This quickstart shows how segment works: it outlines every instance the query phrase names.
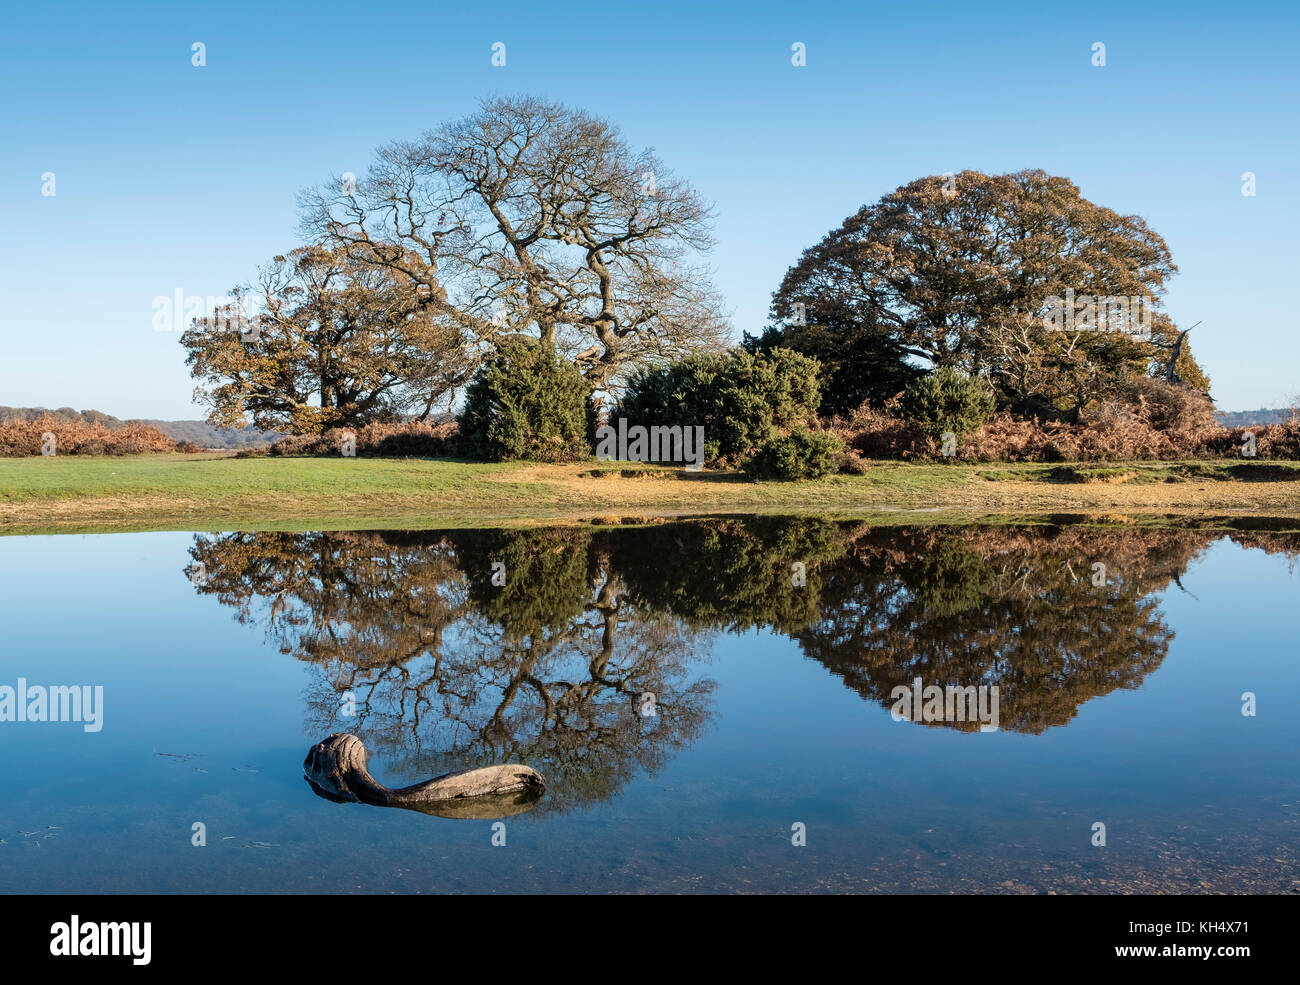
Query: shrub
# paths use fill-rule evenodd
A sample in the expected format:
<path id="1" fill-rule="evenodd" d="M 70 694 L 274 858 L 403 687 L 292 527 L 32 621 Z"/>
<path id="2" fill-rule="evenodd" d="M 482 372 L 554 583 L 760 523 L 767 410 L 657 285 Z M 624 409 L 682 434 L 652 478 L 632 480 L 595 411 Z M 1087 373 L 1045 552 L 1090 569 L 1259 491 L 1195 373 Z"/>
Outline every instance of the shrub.
<path id="1" fill-rule="evenodd" d="M 1208 396 L 1188 386 L 1150 377 L 1137 377 L 1120 388 L 1116 399 L 1132 408 L 1137 416 L 1151 424 L 1155 429 L 1167 433 L 1191 432 L 1216 429 L 1221 426 L 1215 415 L 1213 405 Z"/>
<path id="2" fill-rule="evenodd" d="M 540 461 L 567 461 L 590 457 L 588 438 L 595 421 L 590 387 L 575 366 L 536 343 L 510 343 L 480 370 L 468 387 L 465 407 L 459 419 L 462 451 L 466 456 L 494 461 L 524 459 Z"/>
<path id="3" fill-rule="evenodd" d="M 1187 386 L 1147 377 L 1139 377 L 1125 383 L 1115 394 L 1083 413 L 1081 421 L 1087 431 L 1111 431 L 1111 440 L 1147 451 L 1155 458 L 1201 453 L 1223 428 L 1215 416 L 1212 403 L 1207 396 Z"/>
<path id="4" fill-rule="evenodd" d="M 904 354 L 885 337 L 880 329 L 874 329 L 853 318 L 833 320 L 833 324 L 775 325 L 767 327 L 760 336 L 745 335 L 742 345 L 750 352 L 770 352 L 778 348 L 785 348 L 818 360 L 820 368 L 821 411 L 827 414 L 848 413 L 865 402 L 880 407 L 925 371 L 908 363 Z"/>
<path id="5" fill-rule="evenodd" d="M 448 421 L 435 424 L 418 421 L 370 423 L 355 429 L 331 429 L 321 434 L 290 436 L 276 441 L 270 448 L 270 454 L 276 456 L 340 456 L 343 436 L 350 430 L 356 441 L 355 450 L 357 457 L 447 457 L 457 454 L 458 436 L 456 421 Z"/>
<path id="6" fill-rule="evenodd" d="M 1268 426 L 1266 436 L 1269 440 L 1271 457 L 1281 459 L 1300 460 L 1300 416 L 1294 416 L 1281 423 Z"/>
<path id="7" fill-rule="evenodd" d="M 829 432 L 800 430 L 785 436 L 774 437 L 765 442 L 744 462 L 743 469 L 752 480 L 789 480 L 820 478 L 838 470 L 844 451 L 843 443 Z"/>
<path id="8" fill-rule="evenodd" d="M 718 354 L 688 356 L 673 364 L 636 373 L 613 416 L 626 417 L 630 426 L 703 426 L 707 462 L 712 464 L 733 465 L 785 429 L 804 427 L 814 422 L 820 398 L 818 361 L 780 347 L 769 352 L 756 354 L 740 349 Z"/>
<path id="9" fill-rule="evenodd" d="M 1227 428 L 1217 422 L 1210 399 L 1192 388 L 1152 378 L 1136 378 L 1082 414 L 1078 423 L 1020 417 L 999 411 L 977 429 L 964 434 L 957 444 L 957 460 L 984 462 L 1030 462 L 1109 461 L 1193 458 L 1242 458 L 1247 432 L 1254 436 L 1257 459 L 1300 459 L 1300 415 L 1277 424 Z M 936 438 L 902 417 L 901 400 L 890 401 L 879 411 L 866 404 L 851 413 L 831 419 L 825 425 L 855 452 L 871 458 L 940 458 L 941 446 Z"/>
<path id="10" fill-rule="evenodd" d="M 913 457 L 923 452 L 927 445 L 927 439 L 900 417 L 898 406 L 900 397 L 894 397 L 880 410 L 865 402 L 853 412 L 833 418 L 826 423 L 827 429 L 847 444 L 854 452 L 867 458 L 888 459 L 904 459 Z"/>
<path id="11" fill-rule="evenodd" d="M 1300 459 L 1300 418 L 1278 424 L 1231 428 L 1219 426 L 1179 426 L 1167 431 L 1157 429 L 1131 406 L 1103 405 L 1077 423 L 1019 418 L 1000 412 L 976 431 L 965 434 L 957 443 L 957 460 L 983 462 L 1045 462 L 1162 460 L 1202 457 L 1241 459 L 1248 432 L 1255 437 L 1256 459 Z M 854 451 L 876 458 L 940 458 L 940 446 L 937 440 L 916 431 L 905 422 L 886 413 L 861 408 L 852 415 L 832 420 L 827 427 L 848 443 Z"/>
<path id="12" fill-rule="evenodd" d="M 1212 444 L 1215 455 L 1226 458 L 1244 458 L 1242 451 L 1249 435 L 1255 438 L 1255 457 L 1264 459 L 1300 460 L 1300 419 L 1293 417 L 1279 424 L 1263 425 L 1225 429 L 1213 439 Z"/>
<path id="13" fill-rule="evenodd" d="M 0 424 L 0 457 L 41 456 L 46 432 L 56 435 L 56 455 L 119 455 L 173 452 L 174 445 L 170 438 L 151 426 L 130 421 L 111 428 L 97 421 L 92 423 L 50 415 L 33 420 L 11 420 Z"/>
<path id="14" fill-rule="evenodd" d="M 946 431 L 960 435 L 974 431 L 990 419 L 994 410 L 994 398 L 978 380 L 955 368 L 942 367 L 908 385 L 902 397 L 902 409 L 905 419 L 924 434 L 937 439 Z"/>
<path id="15" fill-rule="evenodd" d="M 842 454 L 837 457 L 837 471 L 844 474 L 865 475 L 870 471 L 869 463 L 855 451 L 847 448 Z"/>

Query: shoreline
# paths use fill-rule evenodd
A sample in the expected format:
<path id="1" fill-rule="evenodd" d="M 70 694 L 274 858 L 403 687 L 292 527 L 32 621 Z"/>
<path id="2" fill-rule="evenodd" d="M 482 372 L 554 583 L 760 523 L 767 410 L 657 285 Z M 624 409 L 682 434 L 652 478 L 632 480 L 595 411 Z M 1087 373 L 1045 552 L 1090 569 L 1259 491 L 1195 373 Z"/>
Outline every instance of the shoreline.
<path id="1" fill-rule="evenodd" d="M 574 523 L 627 523 L 708 514 L 816 514 L 897 522 L 1047 521 L 1224 525 L 1254 519 L 1272 529 L 1300 529 L 1300 462 L 1209 461 L 1051 464 L 870 462 L 867 474 L 789 483 L 754 483 L 735 473 L 624 463 L 587 462 L 557 465 L 530 463 L 483 464 L 452 460 L 357 458 L 246 458 L 209 454 L 107 458 L 0 459 L 0 534 L 237 529 L 422 529 Z"/>

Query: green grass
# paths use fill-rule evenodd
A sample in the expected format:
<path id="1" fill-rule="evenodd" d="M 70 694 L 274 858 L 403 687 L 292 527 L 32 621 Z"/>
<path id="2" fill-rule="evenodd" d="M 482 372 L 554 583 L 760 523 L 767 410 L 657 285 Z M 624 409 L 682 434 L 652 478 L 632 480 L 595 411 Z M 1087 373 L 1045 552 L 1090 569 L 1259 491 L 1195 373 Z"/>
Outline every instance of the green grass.
<path id="1" fill-rule="evenodd" d="M 513 466 L 439 460 L 312 458 L 237 458 L 201 454 L 110 457 L 40 457 L 0 460 L 0 501 L 50 498 L 161 494 L 208 499 L 247 495 L 316 496 L 349 496 L 361 491 L 369 493 L 409 493 L 417 487 L 431 493 L 471 488 L 485 473 L 509 471 Z"/>
<path id="2" fill-rule="evenodd" d="M 209 454 L 106 457 L 0 458 L 0 503 L 96 498 L 165 496 L 180 499 L 199 499 L 213 503 L 249 497 L 280 497 L 297 500 L 427 495 L 434 506 L 440 493 L 452 495 L 460 505 L 498 506 L 526 502 L 531 498 L 555 499 L 549 483 L 508 480 L 508 475 L 537 467 L 534 463 L 489 463 L 436 459 L 333 458 L 237 458 Z M 866 477 L 834 476 L 820 482 L 751 484 L 741 473 L 695 472 L 627 462 L 618 469 L 574 465 L 575 477 L 595 479 L 632 478 L 661 479 L 684 483 L 743 485 L 753 498 L 783 503 L 799 496 L 794 492 L 855 482 L 908 490 L 923 489 L 953 478 L 952 466 L 882 463 Z M 486 485 L 489 477 L 504 480 Z"/>
<path id="3" fill-rule="evenodd" d="M 1124 485 L 1156 486 L 1141 505 L 1147 511 L 1300 516 L 1300 464 L 1229 461 L 1076 465 L 871 462 L 866 474 L 799 482 L 750 482 L 738 473 L 687 471 L 632 463 L 541 466 L 530 463 L 486 464 L 452 460 L 351 458 L 235 458 L 225 454 L 0 459 L 0 532 L 196 529 L 314 529 L 490 525 L 558 519 L 604 521 L 692 513 L 815 513 L 880 516 L 895 511 L 963 516 L 1068 514 L 1084 509 L 1123 511 Z"/>
<path id="4" fill-rule="evenodd" d="M 201 454 L 143 456 L 0 459 L 0 505 L 27 506 L 22 512 L 38 515 L 42 504 L 64 506 L 99 502 L 119 515 L 112 526 L 123 529 L 152 529 L 181 526 L 203 517 L 268 529 L 305 512 L 320 520 L 351 524 L 368 516 L 380 520 L 400 505 L 408 517 L 418 516 L 426 503 L 435 513 L 441 500 L 452 500 L 462 509 L 489 511 L 510 502 L 536 503 L 548 495 L 545 486 L 523 482 L 484 484 L 484 477 L 516 470 L 521 466 L 418 459 L 246 458 Z"/>

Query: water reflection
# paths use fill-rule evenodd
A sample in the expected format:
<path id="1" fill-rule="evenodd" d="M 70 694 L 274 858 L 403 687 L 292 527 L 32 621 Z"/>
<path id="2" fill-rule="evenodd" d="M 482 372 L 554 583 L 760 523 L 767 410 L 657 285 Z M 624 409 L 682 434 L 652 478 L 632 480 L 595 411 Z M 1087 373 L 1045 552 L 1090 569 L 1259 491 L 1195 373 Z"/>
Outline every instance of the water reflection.
<path id="1" fill-rule="evenodd" d="M 641 770 L 651 773 L 706 727 L 714 684 L 695 669 L 708 649 L 707 638 L 668 615 L 657 615 L 633 603 L 603 541 L 588 530 L 561 529 L 515 532 L 287 534 L 243 533 L 197 538 L 191 552 L 209 573 L 205 591 L 238 610 L 241 621 L 260 621 L 279 649 L 319 669 L 309 701 L 308 731 L 352 731 L 399 768 L 412 774 L 514 761 L 537 767 L 547 776 L 549 792 L 542 810 L 582 805 L 610 798 Z M 505 564 L 505 586 L 492 585 L 493 562 Z"/>
<path id="2" fill-rule="evenodd" d="M 999 687 L 1001 728 L 1035 735 L 1071 721 L 1082 702 L 1139 684 L 1163 662 L 1173 636 L 1158 599 L 1222 532 L 1088 527 L 878 527 L 819 518 L 699 519 L 644 526 L 472 531 L 198 535 L 190 553 L 208 575 L 199 589 L 263 628 L 270 643 L 314 667 L 306 730 L 353 732 L 398 770 L 418 774 L 504 762 L 526 763 L 545 772 L 550 790 L 540 811 L 562 810 L 610 799 L 640 771 L 651 774 L 710 726 L 714 684 L 705 673 L 716 634 L 763 628 L 786 635 L 857 694 L 888 709 L 893 689 L 921 678 L 928 684 Z M 1236 543 L 1300 557 L 1296 534 L 1233 533 Z M 977 722 L 942 722 L 933 724 L 971 731 Z"/>

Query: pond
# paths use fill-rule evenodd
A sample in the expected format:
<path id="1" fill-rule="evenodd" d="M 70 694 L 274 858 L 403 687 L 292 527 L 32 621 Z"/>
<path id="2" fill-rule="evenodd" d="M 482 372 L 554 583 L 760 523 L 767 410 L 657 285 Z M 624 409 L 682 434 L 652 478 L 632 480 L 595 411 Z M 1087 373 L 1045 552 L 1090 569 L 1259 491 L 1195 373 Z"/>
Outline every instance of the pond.
<path id="1" fill-rule="evenodd" d="M 711 517 L 658 523 L 444 531 L 151 533 L 0 538 L 0 591 L 6 628 L 0 666 L 4 798 L 0 803 L 0 891 L 8 893 L 411 892 L 1295 892 L 1300 889 L 1300 662 L 1296 640 L 1300 535 L 1261 531 L 1056 524 L 903 526 L 802 517 Z M 376 780 L 395 787 L 470 766 L 522 762 L 546 775 L 542 798 L 497 815 L 461 817 L 332 801 L 303 777 L 307 750 L 337 731 L 362 739 Z"/>

